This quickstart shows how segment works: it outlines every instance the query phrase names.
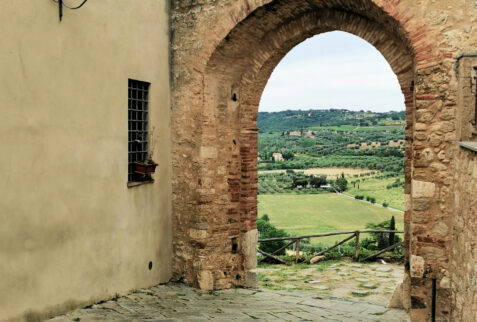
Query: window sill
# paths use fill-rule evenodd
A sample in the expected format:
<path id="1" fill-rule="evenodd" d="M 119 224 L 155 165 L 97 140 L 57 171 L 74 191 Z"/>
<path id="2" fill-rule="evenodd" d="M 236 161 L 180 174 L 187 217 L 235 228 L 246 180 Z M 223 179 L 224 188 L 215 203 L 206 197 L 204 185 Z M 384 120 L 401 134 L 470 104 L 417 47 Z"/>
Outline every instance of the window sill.
<path id="1" fill-rule="evenodd" d="M 152 180 L 142 181 L 137 181 L 129 182 L 127 183 L 127 187 L 130 188 L 140 186 L 145 184 L 149 184 L 154 183 L 154 180 L 150 179 Z"/>

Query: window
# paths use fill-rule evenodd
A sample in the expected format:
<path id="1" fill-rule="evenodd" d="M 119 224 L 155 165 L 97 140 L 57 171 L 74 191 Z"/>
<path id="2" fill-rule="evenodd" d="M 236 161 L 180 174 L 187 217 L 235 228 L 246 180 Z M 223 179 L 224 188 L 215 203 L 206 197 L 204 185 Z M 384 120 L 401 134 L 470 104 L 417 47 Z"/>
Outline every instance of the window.
<path id="1" fill-rule="evenodd" d="M 151 177 L 149 175 L 139 174 L 135 171 L 135 162 L 145 162 L 148 154 L 148 123 L 149 115 L 148 96 L 150 83 L 129 79 L 128 82 L 128 182 L 139 182 L 150 181 Z"/>

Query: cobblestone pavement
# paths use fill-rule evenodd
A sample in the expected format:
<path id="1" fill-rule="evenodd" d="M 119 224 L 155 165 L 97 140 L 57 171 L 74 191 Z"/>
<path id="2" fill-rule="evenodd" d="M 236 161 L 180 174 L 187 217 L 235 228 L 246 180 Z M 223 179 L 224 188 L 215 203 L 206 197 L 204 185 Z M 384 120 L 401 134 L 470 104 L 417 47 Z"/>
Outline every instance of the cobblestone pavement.
<path id="1" fill-rule="evenodd" d="M 55 322 L 70 321 L 206 321 L 210 320 L 223 321 L 252 321 L 256 320 L 267 321 L 410 321 L 405 311 L 390 309 L 374 304 L 350 301 L 334 298 L 320 297 L 305 291 L 281 291 L 237 289 L 207 292 L 189 288 L 181 284 L 170 283 L 138 291 L 117 299 L 97 304 L 87 308 L 77 310 L 50 320 Z"/>

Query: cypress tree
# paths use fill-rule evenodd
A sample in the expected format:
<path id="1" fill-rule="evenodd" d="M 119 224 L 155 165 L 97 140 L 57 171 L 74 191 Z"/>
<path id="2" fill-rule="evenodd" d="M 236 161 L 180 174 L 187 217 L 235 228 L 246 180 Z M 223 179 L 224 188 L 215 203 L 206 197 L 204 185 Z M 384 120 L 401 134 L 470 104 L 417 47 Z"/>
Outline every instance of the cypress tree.
<path id="1" fill-rule="evenodd" d="M 394 244 L 395 237 L 395 233 L 390 233 L 389 236 L 389 244 L 390 246 Z M 393 215 L 390 222 L 390 226 L 389 230 L 395 230 L 395 219 Z"/>

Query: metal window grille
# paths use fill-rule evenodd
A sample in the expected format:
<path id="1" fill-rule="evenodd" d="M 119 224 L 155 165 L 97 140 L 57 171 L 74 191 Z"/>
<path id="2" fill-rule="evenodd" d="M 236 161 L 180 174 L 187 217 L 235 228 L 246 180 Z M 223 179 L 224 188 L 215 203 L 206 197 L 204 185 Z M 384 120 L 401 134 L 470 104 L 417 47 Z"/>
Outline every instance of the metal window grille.
<path id="1" fill-rule="evenodd" d="M 129 79 L 128 82 L 128 181 L 131 182 L 144 181 L 148 179 L 146 176 L 134 173 L 134 162 L 143 162 L 146 160 L 148 152 L 148 121 L 149 117 L 148 108 L 148 96 L 150 83 Z"/>

